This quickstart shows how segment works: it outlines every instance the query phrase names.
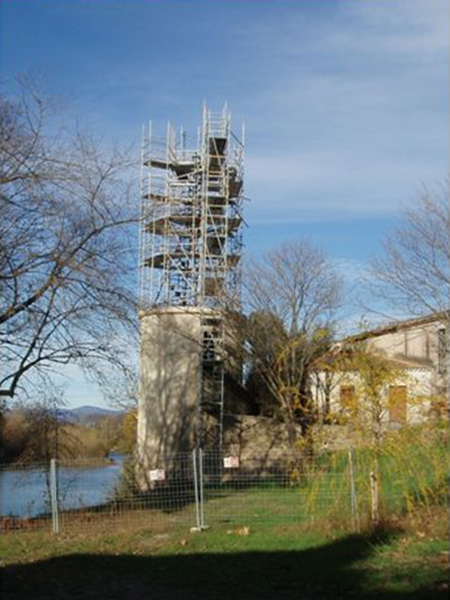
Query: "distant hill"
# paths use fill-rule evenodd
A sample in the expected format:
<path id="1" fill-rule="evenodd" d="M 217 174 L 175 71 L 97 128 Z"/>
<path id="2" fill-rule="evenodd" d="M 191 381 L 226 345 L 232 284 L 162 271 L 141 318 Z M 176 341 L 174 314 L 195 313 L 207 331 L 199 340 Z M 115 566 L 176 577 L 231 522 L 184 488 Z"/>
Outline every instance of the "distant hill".
<path id="1" fill-rule="evenodd" d="M 84 423 L 84 424 L 101 420 L 108 417 L 118 417 L 123 415 L 125 411 L 119 410 L 107 409 L 90 405 L 86 405 L 72 409 L 59 409 L 59 414 L 67 421 Z"/>

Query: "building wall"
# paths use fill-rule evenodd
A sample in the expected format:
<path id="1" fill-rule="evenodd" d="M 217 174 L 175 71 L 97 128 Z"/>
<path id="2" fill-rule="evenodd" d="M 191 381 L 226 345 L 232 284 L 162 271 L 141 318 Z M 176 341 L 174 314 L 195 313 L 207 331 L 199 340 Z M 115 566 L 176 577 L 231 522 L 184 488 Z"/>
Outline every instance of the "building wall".
<path id="1" fill-rule="evenodd" d="M 427 323 L 429 324 L 413 326 L 410 328 L 400 329 L 395 332 L 383 334 L 370 339 L 369 346 L 383 350 L 389 357 L 396 358 L 407 358 L 425 361 L 436 364 L 438 359 L 438 323 Z"/>
<path id="2" fill-rule="evenodd" d="M 387 359 L 392 361 L 392 366 L 403 373 L 396 386 L 406 388 L 406 408 L 404 412 L 404 421 L 408 423 L 418 423 L 437 410 L 442 411 L 442 397 L 448 389 L 448 352 L 443 354 L 443 325 L 439 320 L 413 323 L 406 326 L 400 323 L 398 327 L 383 331 L 374 332 L 357 337 L 354 345 L 365 344 L 368 351 L 380 353 Z M 351 396 L 351 390 L 343 388 L 353 388 L 357 396 L 360 383 L 356 373 L 337 373 L 331 374 L 317 373 L 313 392 L 322 412 L 328 406 L 331 413 L 337 416 L 345 414 L 345 409 L 342 405 L 346 394 Z M 395 411 L 390 409 L 389 395 L 397 393 L 387 386 L 384 392 L 384 403 L 386 407 L 384 421 L 395 425 Z"/>
<path id="3" fill-rule="evenodd" d="M 203 318 L 214 318 L 218 314 L 212 309 L 185 307 L 172 307 L 141 312 L 140 384 L 137 435 L 137 455 L 141 473 L 140 480 L 143 488 L 149 470 L 164 465 L 168 467 L 178 454 L 193 450 L 197 443 L 198 411 L 198 400 L 200 380 L 200 363 L 203 351 L 201 322 Z M 226 412 L 245 412 L 246 399 L 245 392 L 240 384 L 241 371 L 239 353 L 233 354 L 237 337 L 229 329 L 225 333 L 226 372 L 224 401 Z M 202 422 L 213 431 L 217 424 L 217 418 L 211 416 Z"/>
<path id="4" fill-rule="evenodd" d="M 414 424 L 422 422 L 429 415 L 432 408 L 432 402 L 431 398 L 434 389 L 432 369 L 427 368 L 404 369 L 402 375 L 394 385 L 388 386 L 383 390 L 381 411 L 383 421 L 387 424 L 396 425 L 396 419 L 392 411 L 393 405 L 389 394 L 396 392 L 392 388 L 406 388 L 406 403 L 404 419 L 405 423 Z M 329 406 L 330 414 L 338 420 L 342 417 L 352 419 L 352 411 L 361 403 L 360 392 L 361 385 L 357 373 L 339 373 L 334 375 L 329 394 Z M 313 392 L 317 400 L 321 413 L 323 413 L 325 405 L 324 382 L 325 374 L 319 372 Z M 358 418 L 363 418 L 364 414 L 368 415 L 368 408 L 360 407 Z M 355 396 L 353 402 L 349 397 L 351 393 L 349 388 L 353 388 Z M 349 400 L 350 407 L 345 405 L 345 399 Z"/>
<path id="5" fill-rule="evenodd" d="M 137 448 L 139 462 L 145 472 L 156 465 L 166 465 L 177 453 L 191 449 L 194 442 L 196 420 L 200 351 L 200 325 L 201 313 L 198 309 L 186 308 L 168 308 L 142 312 L 141 317 L 140 392 L 138 415 Z"/>
<path id="6" fill-rule="evenodd" d="M 382 351 L 388 358 L 413 361 L 430 369 L 432 374 L 429 379 L 429 385 L 435 389 L 430 389 L 429 394 L 437 394 L 441 388 L 448 386 L 448 364 L 446 368 L 443 363 L 448 362 L 448 350 L 446 357 L 442 352 L 442 346 L 443 339 L 441 335 L 444 331 L 444 325 L 437 320 L 423 324 L 413 324 L 409 327 L 400 328 L 394 332 L 374 336 L 368 339 L 368 347 Z M 444 338 L 448 337 L 444 333 Z"/>

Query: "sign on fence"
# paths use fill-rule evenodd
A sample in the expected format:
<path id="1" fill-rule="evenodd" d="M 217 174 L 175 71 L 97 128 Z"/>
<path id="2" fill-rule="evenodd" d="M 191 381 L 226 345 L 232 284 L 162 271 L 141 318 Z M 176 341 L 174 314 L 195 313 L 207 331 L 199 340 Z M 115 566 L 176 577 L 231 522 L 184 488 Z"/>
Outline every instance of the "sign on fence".
<path id="1" fill-rule="evenodd" d="M 227 457 L 224 457 L 223 461 L 224 463 L 224 468 L 227 469 L 232 469 L 239 468 L 239 458 L 235 456 L 231 456 Z"/>
<path id="2" fill-rule="evenodd" d="M 164 481 L 165 479 L 165 471 L 162 469 L 156 469 L 154 470 L 150 470 L 149 473 L 150 477 L 150 481 Z"/>

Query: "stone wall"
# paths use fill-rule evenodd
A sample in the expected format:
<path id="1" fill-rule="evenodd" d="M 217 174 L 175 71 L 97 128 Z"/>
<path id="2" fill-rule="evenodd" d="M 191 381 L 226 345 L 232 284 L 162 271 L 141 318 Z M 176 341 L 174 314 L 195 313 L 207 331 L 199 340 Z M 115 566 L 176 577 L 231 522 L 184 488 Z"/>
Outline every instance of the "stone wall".
<path id="1" fill-rule="evenodd" d="M 266 417 L 240 415 L 233 417 L 229 417 L 225 420 L 224 437 L 224 447 L 227 453 L 240 457 L 241 461 L 258 460 L 265 460 L 269 463 L 275 462 L 282 457 L 294 453 L 289 444 L 286 429 L 283 423 Z M 356 429 L 350 425 L 328 425 L 318 424 L 313 427 L 312 435 L 314 452 L 345 450 L 351 447 L 359 447 L 367 444 L 367 438 L 362 431 Z"/>
<path id="2" fill-rule="evenodd" d="M 267 458 L 271 460 L 275 460 L 290 451 L 285 425 L 270 418 L 257 416 L 236 415 L 226 417 L 224 421 L 224 438 L 223 442 L 224 446 L 229 453 L 240 457 L 241 460 L 253 460 Z"/>

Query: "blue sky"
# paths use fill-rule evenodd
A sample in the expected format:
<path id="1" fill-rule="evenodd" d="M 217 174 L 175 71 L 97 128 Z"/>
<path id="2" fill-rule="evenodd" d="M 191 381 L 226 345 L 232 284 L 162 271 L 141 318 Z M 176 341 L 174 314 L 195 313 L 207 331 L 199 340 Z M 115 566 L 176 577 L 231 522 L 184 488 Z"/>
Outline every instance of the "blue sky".
<path id="1" fill-rule="evenodd" d="M 151 118 L 161 135 L 168 119 L 195 134 L 204 99 L 213 108 L 220 108 L 227 99 L 236 127 L 246 121 L 246 195 L 252 199 L 246 208 L 246 244 L 248 253 L 256 253 L 286 240 L 306 235 L 323 247 L 351 281 L 357 281 L 370 256 L 378 252 L 381 238 L 395 222 L 399 205 L 411 203 L 423 184 L 433 187 L 448 174 L 448 44 L 449 2 L 445 0 L 11 0 L 2 0 L 1 69 L 6 87 L 17 73 L 40 73 L 49 92 L 69 98 L 72 109 L 97 133 L 138 146 L 142 123 Z M 79 399 L 72 392 L 69 401 L 78 404 L 85 393 L 99 394 L 79 383 Z"/>

